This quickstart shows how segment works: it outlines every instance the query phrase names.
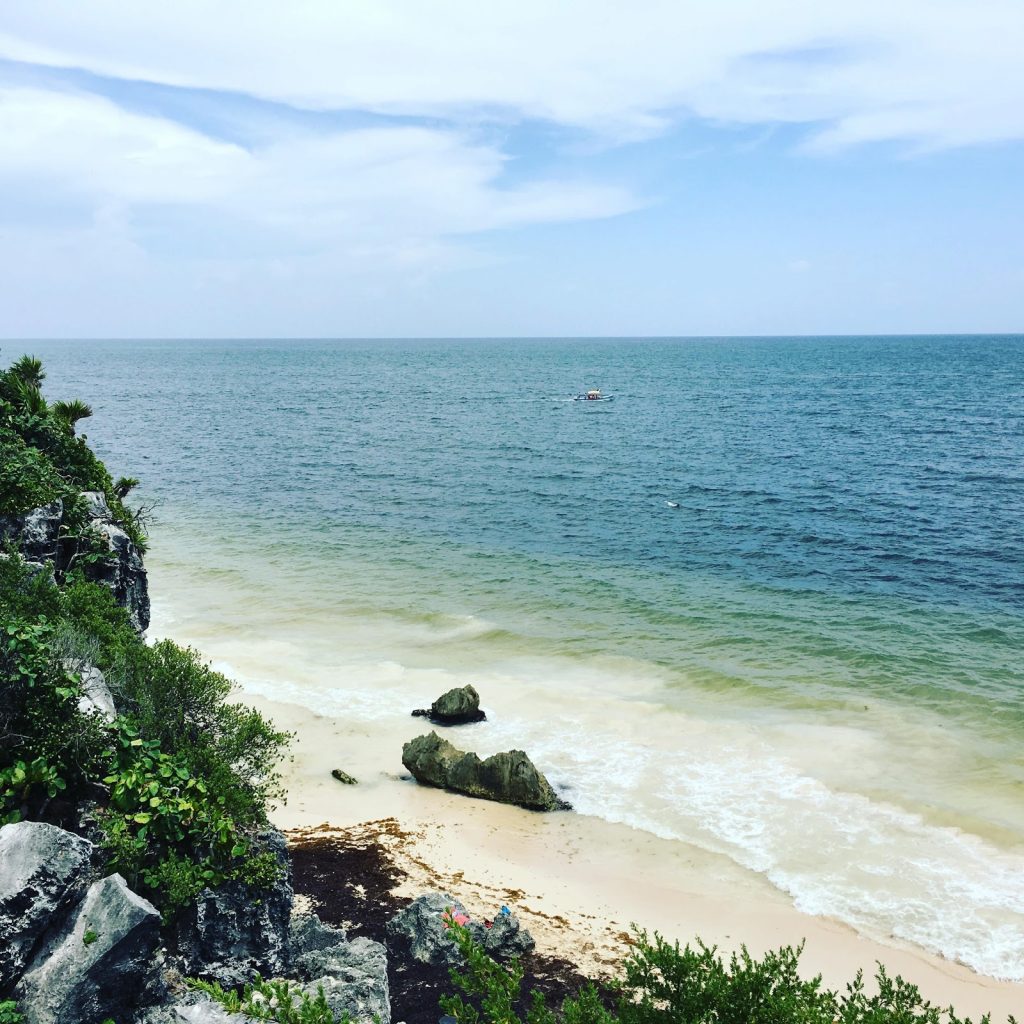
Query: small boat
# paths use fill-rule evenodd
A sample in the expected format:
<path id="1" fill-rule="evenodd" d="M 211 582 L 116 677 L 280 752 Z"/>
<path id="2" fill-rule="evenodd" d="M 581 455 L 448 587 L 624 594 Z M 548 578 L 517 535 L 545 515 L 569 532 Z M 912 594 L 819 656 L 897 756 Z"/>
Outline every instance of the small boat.
<path id="1" fill-rule="evenodd" d="M 605 401 L 612 400 L 614 396 L 610 395 L 603 395 L 600 389 L 591 389 L 587 391 L 579 393 L 572 399 L 575 401 Z"/>

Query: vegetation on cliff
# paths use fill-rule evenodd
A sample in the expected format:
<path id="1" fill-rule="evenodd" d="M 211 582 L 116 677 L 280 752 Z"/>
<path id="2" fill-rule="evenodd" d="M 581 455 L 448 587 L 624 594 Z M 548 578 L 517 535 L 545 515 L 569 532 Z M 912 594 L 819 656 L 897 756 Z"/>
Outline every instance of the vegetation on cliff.
<path id="1" fill-rule="evenodd" d="M 0 517 L 16 517 L 60 499 L 63 503 L 60 539 L 77 550 L 61 572 L 41 571 L 10 545 L 0 560 L 0 824 L 25 819 L 46 821 L 73 830 L 93 829 L 108 855 L 108 865 L 169 915 L 203 889 L 237 877 L 259 887 L 272 883 L 280 869 L 274 854 L 259 851 L 252 840 L 267 823 L 267 803 L 282 797 L 278 767 L 289 738 L 254 710 L 227 702 L 232 683 L 203 664 L 197 654 L 167 641 L 147 646 L 107 587 L 86 577 L 90 561 L 110 558 L 110 550 L 91 534 L 82 491 L 102 491 L 115 521 L 140 549 L 146 544 L 141 521 L 122 501 L 136 481 L 114 479 L 73 426 L 91 412 L 83 402 L 47 403 L 39 390 L 45 375 L 38 360 L 25 356 L 0 375 Z M 83 673 L 89 665 L 102 669 L 119 713 L 112 723 L 83 699 Z"/>

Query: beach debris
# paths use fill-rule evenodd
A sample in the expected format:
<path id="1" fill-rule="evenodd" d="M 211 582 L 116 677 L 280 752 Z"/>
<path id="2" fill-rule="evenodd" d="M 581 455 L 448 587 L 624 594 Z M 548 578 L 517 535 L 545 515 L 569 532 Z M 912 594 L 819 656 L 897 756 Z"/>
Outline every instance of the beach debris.
<path id="1" fill-rule="evenodd" d="M 403 746 L 402 760 L 404 765 L 420 783 L 476 797 L 517 805 L 528 809 L 546 811 L 571 809 L 570 805 L 558 797 L 548 781 L 522 750 L 513 750 L 496 754 L 483 761 L 474 753 L 460 750 L 432 732 L 415 738 Z"/>
<path id="2" fill-rule="evenodd" d="M 358 784 L 358 780 L 341 769 L 337 768 L 331 771 L 331 776 L 341 783 L 348 785 L 354 785 Z"/>
<path id="3" fill-rule="evenodd" d="M 448 690 L 433 702 L 429 709 L 417 709 L 412 712 L 413 716 L 427 717 L 432 723 L 442 725 L 453 725 L 466 724 L 486 720 L 486 714 L 479 708 L 479 694 L 471 684 Z"/>

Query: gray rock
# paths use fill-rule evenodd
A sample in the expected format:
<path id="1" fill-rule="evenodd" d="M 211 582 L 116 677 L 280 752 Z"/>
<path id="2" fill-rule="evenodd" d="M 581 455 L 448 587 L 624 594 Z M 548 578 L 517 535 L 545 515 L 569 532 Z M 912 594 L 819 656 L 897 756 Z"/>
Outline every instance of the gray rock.
<path id="1" fill-rule="evenodd" d="M 549 811 L 571 809 L 569 804 L 557 797 L 547 780 L 523 751 L 514 750 L 497 754 L 483 761 L 474 753 L 461 751 L 432 731 L 403 745 L 402 763 L 419 782 L 472 796 L 518 805 L 529 809 Z"/>
<path id="2" fill-rule="evenodd" d="M 12 541 L 26 560 L 38 563 L 57 562 L 59 549 L 58 538 L 63 515 L 63 501 L 58 499 L 53 502 L 20 515 L 0 517 L 0 541 Z"/>
<path id="3" fill-rule="evenodd" d="M 257 1024 L 257 1019 L 241 1013 L 230 1013 L 219 1004 L 211 1000 L 206 1000 L 188 1005 L 177 1005 L 170 1011 L 172 1015 L 168 1019 L 168 1024 L 177 1024 L 182 1021 L 188 1024 Z M 147 1022 L 145 1024 L 163 1024 L 163 1021 Z"/>
<path id="4" fill-rule="evenodd" d="M 122 528 L 116 525 L 102 492 L 82 492 L 90 507 L 91 525 L 105 539 L 112 557 L 104 562 L 92 564 L 86 569 L 89 578 L 104 585 L 111 590 L 117 602 L 127 610 L 132 623 L 137 631 L 144 632 L 150 621 L 150 604 L 147 573 L 138 549 Z"/>
<path id="5" fill-rule="evenodd" d="M 258 973 L 265 977 L 278 976 L 286 972 L 288 964 L 289 926 L 293 897 L 285 838 L 279 832 L 267 832 L 260 837 L 257 845 L 275 852 L 282 865 L 282 879 L 268 891 L 252 889 L 240 881 L 229 882 L 215 890 L 205 889 L 192 906 L 180 914 L 174 925 L 173 943 L 183 974 L 217 982 L 225 987 L 237 987 L 249 981 Z"/>
<path id="6" fill-rule="evenodd" d="M 387 923 L 388 942 L 394 942 L 416 960 L 428 964 L 460 965 L 463 957 L 445 925 L 445 916 L 450 912 L 454 914 L 466 914 L 464 906 L 452 897 L 438 893 L 430 893 L 419 897 Z M 467 926 L 473 938 L 492 956 L 504 959 L 514 956 L 519 957 L 535 949 L 535 941 L 528 931 L 522 928 L 517 918 L 510 914 L 498 914 L 489 928 L 483 921 L 470 921 Z"/>
<path id="7" fill-rule="evenodd" d="M 311 951 L 301 956 L 293 966 L 299 977 L 307 981 L 303 989 L 314 998 L 321 989 L 330 1008 L 338 1019 L 343 1019 L 344 1015 L 361 1024 L 390 1024 L 390 1001 L 385 946 L 366 938 L 358 938 L 348 942 L 343 942 L 325 949 Z"/>
<path id="8" fill-rule="evenodd" d="M 474 937 L 491 956 L 506 959 L 510 957 L 520 957 L 533 951 L 536 944 L 531 934 L 521 926 L 515 915 L 498 913 L 489 929 L 478 922 L 471 922 L 470 930 Z"/>
<path id="9" fill-rule="evenodd" d="M 486 714 L 479 708 L 479 696 L 472 684 L 467 686 L 451 689 L 435 700 L 429 709 L 417 709 L 411 713 L 415 716 L 426 716 L 435 724 L 448 725 L 466 724 L 486 720 Z"/>
<path id="10" fill-rule="evenodd" d="M 117 715 L 113 697 L 102 672 L 96 667 L 86 662 L 70 660 L 63 662 L 65 669 L 78 674 L 82 692 L 78 701 L 78 710 L 84 714 L 95 714 L 108 723 L 113 723 Z"/>
<path id="11" fill-rule="evenodd" d="M 160 915 L 150 903 L 130 890 L 121 875 L 114 874 L 95 883 L 62 927 L 47 938 L 13 992 L 27 1024 L 94 1024 L 125 1013 L 153 999 L 160 992 L 159 962 L 155 954 L 159 944 Z"/>
<path id="12" fill-rule="evenodd" d="M 450 896 L 439 893 L 429 893 L 417 898 L 388 922 L 386 928 L 389 943 L 394 942 L 414 959 L 425 964 L 444 964 L 453 966 L 462 963 L 462 957 L 444 922 L 444 916 L 450 911 L 454 914 L 466 914 L 465 908 L 459 901 Z"/>
<path id="13" fill-rule="evenodd" d="M 296 964 L 303 955 L 312 952 L 327 949 L 347 941 L 345 930 L 323 923 L 316 914 L 315 913 L 293 914 L 290 924 L 289 949 L 289 961 Z"/>
<path id="14" fill-rule="evenodd" d="M 0 827 L 0 992 L 6 990 L 21 974 L 48 925 L 55 922 L 64 909 L 78 900 L 88 884 L 92 844 L 79 837 L 48 824 L 37 822 L 20 822 Z"/>

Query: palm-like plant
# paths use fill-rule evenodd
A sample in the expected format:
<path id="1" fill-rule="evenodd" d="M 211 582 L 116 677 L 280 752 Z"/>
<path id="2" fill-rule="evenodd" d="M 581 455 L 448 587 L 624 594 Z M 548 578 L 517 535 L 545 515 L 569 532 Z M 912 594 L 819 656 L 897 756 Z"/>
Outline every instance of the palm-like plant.
<path id="1" fill-rule="evenodd" d="M 23 355 L 13 363 L 8 372 L 11 377 L 17 380 L 27 387 L 39 389 L 46 376 L 41 360 L 35 356 Z"/>
<path id="2" fill-rule="evenodd" d="M 73 433 L 76 424 L 79 420 L 92 416 L 93 412 L 90 406 L 81 400 L 76 399 L 68 401 L 56 401 L 50 408 L 55 417 L 66 424 Z"/>

